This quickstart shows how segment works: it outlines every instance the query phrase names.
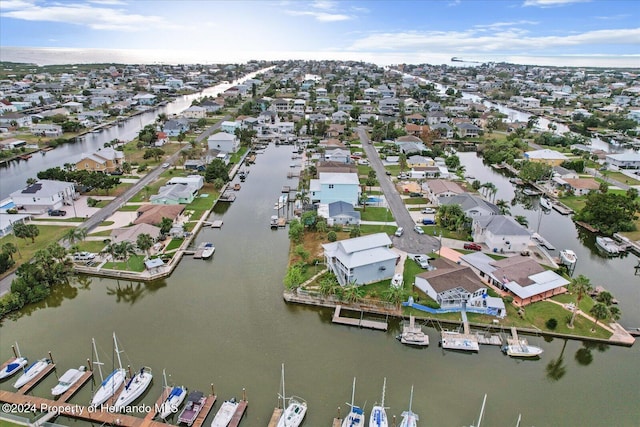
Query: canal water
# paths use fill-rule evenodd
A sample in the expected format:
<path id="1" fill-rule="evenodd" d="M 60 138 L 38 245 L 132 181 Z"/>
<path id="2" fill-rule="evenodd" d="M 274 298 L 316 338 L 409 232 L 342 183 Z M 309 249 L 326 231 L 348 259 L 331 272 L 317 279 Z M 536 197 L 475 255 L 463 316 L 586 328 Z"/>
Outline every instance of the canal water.
<path id="1" fill-rule="evenodd" d="M 411 385 L 415 388 L 413 407 L 423 426 L 467 426 L 477 418 L 485 392 L 488 396 L 483 426 L 513 426 L 521 413 L 523 426 L 637 426 L 639 393 L 638 349 L 608 346 L 585 347 L 581 342 L 531 337 L 530 341 L 546 349 L 540 361 L 518 361 L 504 356 L 497 347 L 482 347 L 478 354 L 464 354 L 440 350 L 436 330 L 429 327 L 431 346 L 423 349 L 408 348 L 395 340 L 401 324 L 392 319 L 388 333 L 331 324 L 331 310 L 284 303 L 282 294 L 289 244 L 286 230 L 270 230 L 268 223 L 282 186 L 296 184 L 286 178 L 293 147 L 272 145 L 259 155 L 234 203 L 218 205 L 212 218 L 225 221 L 221 229 L 203 229 L 196 242 L 213 241 L 217 249 L 211 261 L 184 259 L 171 277 L 149 285 L 91 277 L 60 289 L 46 301 L 26 308 L 15 317 L 3 320 L 0 330 L 0 361 L 11 356 L 10 346 L 17 341 L 24 355 L 34 360 L 52 351 L 60 372 L 85 363 L 91 354 L 91 337 L 95 337 L 105 370 L 110 371 L 113 361 L 111 335 L 114 330 L 124 351 L 122 363 L 136 369 L 145 364 L 153 369 L 154 383 L 141 402 L 151 406 L 160 394 L 162 369 L 171 375 L 168 382 L 207 392 L 212 382 L 220 400 L 240 396 L 244 387 L 250 404 L 244 426 L 266 426 L 278 398 L 281 362 L 286 365 L 286 393 L 304 397 L 309 405 L 305 426 L 328 426 L 340 405 L 343 416 L 348 409 L 353 377 L 357 377 L 356 404 L 365 405 L 367 414 L 376 401 L 380 401 L 383 378 L 388 378 L 385 400 L 389 415 L 399 415 L 408 408 Z M 615 269 L 602 262 L 591 268 L 592 261 L 568 230 L 567 242 L 563 245 L 552 235 L 547 236 L 555 245 L 577 248 L 579 268 L 589 272 L 594 281 L 612 289 L 619 299 L 625 316 L 638 322 L 637 291 L 631 294 L 635 301 L 626 300 L 621 288 L 639 285 L 624 260 L 614 260 Z M 468 172 L 485 181 L 480 171 L 491 172 L 462 153 Z M 47 396 L 56 379 L 52 374 L 34 390 L 33 395 Z M 83 404 L 90 402 L 91 387 L 88 383 L 71 401 Z M 58 419 L 64 425 L 85 425 L 70 419 Z M 554 225 L 548 217 L 543 220 L 541 230 Z M 4 381 L 0 389 L 10 390 L 12 381 Z"/>
<path id="2" fill-rule="evenodd" d="M 241 83 L 266 70 L 262 70 L 249 74 L 231 83 L 222 83 L 193 94 L 180 96 L 167 104 L 156 109 L 147 111 L 123 121 L 121 126 L 116 125 L 104 129 L 98 133 L 87 133 L 76 142 L 62 145 L 50 151 L 37 153 L 26 161 L 13 161 L 0 167 L 0 200 L 8 197 L 10 193 L 26 186 L 27 179 L 36 177 L 38 171 L 58 166 L 62 167 L 66 163 L 74 163 L 81 159 L 83 153 L 91 152 L 103 147 L 105 143 L 118 139 L 122 141 L 129 141 L 135 138 L 144 126 L 155 123 L 157 116 L 164 113 L 169 117 L 182 112 L 189 107 L 194 100 L 207 96 L 215 97 L 234 85 Z"/>

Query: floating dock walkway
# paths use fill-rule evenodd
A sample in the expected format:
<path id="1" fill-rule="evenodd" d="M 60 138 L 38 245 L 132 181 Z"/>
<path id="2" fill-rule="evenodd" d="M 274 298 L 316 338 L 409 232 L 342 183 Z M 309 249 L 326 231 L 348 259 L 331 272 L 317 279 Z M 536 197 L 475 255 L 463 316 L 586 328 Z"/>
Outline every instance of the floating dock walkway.
<path id="1" fill-rule="evenodd" d="M 343 306 L 337 304 L 332 318 L 332 322 L 351 326 L 357 326 L 363 328 L 367 328 L 377 330 L 381 330 L 386 331 L 388 328 L 388 323 L 385 321 L 379 321 L 363 319 L 364 312 L 357 310 L 352 310 L 360 313 L 360 319 L 356 318 L 344 317 L 340 316 L 341 311 Z"/>
<path id="2" fill-rule="evenodd" d="M 276 407 L 273 412 L 270 420 L 268 424 L 268 427 L 277 427 L 279 419 L 281 418 L 284 409 Z"/>

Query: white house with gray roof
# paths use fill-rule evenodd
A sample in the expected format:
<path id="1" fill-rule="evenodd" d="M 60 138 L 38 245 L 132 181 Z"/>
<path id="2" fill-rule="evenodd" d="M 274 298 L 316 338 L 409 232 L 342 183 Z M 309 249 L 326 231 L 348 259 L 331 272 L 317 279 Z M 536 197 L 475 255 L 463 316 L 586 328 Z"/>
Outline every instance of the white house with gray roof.
<path id="1" fill-rule="evenodd" d="M 466 216 L 472 218 L 482 216 L 496 215 L 500 214 L 500 210 L 496 205 L 481 198 L 468 193 L 464 193 L 449 197 L 438 197 L 438 205 L 460 205 Z"/>
<path id="2" fill-rule="evenodd" d="M 526 251 L 531 244 L 531 232 L 521 225 L 510 216 L 499 215 L 473 217 L 472 226 L 472 234 L 474 242 L 486 244 L 493 252 L 508 253 Z"/>
<path id="3" fill-rule="evenodd" d="M 72 204 L 76 194 L 74 183 L 54 180 L 41 180 L 21 190 L 14 191 L 10 196 L 16 206 L 23 206 L 26 212 L 33 213 L 44 213 L 50 210 L 61 209 L 66 205 L 68 206 Z"/>
<path id="4" fill-rule="evenodd" d="M 223 152 L 230 153 L 234 153 L 238 151 L 239 145 L 239 140 L 236 135 L 224 132 L 220 132 L 209 136 L 207 140 L 208 148 L 211 150 L 217 150 Z"/>
<path id="5" fill-rule="evenodd" d="M 323 245 L 325 262 L 330 271 L 334 273 L 340 285 L 344 286 L 353 283 L 360 285 L 372 283 L 393 278 L 395 267 L 399 255 L 390 249 L 392 243 L 387 233 L 377 233 L 375 234 L 329 243 Z"/>

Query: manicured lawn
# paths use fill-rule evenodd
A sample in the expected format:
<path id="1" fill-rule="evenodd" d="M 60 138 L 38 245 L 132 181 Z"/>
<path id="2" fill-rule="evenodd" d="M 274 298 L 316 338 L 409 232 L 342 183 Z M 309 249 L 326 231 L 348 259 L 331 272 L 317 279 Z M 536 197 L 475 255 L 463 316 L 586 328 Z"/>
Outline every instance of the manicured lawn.
<path id="1" fill-rule="evenodd" d="M 470 236 L 464 232 L 451 231 L 445 228 L 443 228 L 437 225 L 427 225 L 422 227 L 426 234 L 438 237 L 442 233 L 442 237 L 460 240 L 468 241 Z"/>
<path id="2" fill-rule="evenodd" d="M 133 212 L 137 211 L 140 207 L 142 205 L 130 205 L 128 204 L 123 206 L 117 211 L 126 212 Z"/>
<path id="3" fill-rule="evenodd" d="M 164 252 L 168 252 L 172 250 L 174 250 L 180 247 L 181 244 L 183 243 L 184 239 L 174 238 L 172 238 L 168 245 L 165 247 Z"/>
<path id="4" fill-rule="evenodd" d="M 640 185 L 640 181 L 637 180 L 629 177 L 626 175 L 620 172 L 614 171 L 607 171 L 606 174 L 607 177 L 618 181 L 629 185 Z"/>
<path id="5" fill-rule="evenodd" d="M 67 230 L 74 227 L 43 225 L 37 225 L 40 234 L 35 239 L 34 243 L 29 239 L 21 239 L 17 238 L 12 234 L 7 235 L 0 238 L 0 247 L 6 243 L 14 243 L 19 251 L 12 255 L 15 262 L 14 267 L 0 276 L 0 279 L 6 276 L 22 264 L 30 260 L 38 250 L 46 248 L 50 244 L 59 241 L 63 236 Z"/>
<path id="6" fill-rule="evenodd" d="M 410 197 L 402 200 L 407 205 L 413 205 L 424 204 L 422 205 L 429 203 L 429 202 L 426 198 L 422 197 Z"/>
<path id="7" fill-rule="evenodd" d="M 63 217 L 47 216 L 49 217 L 34 218 L 31 220 L 35 222 L 44 221 L 52 221 L 70 223 L 80 223 L 84 222 L 86 218 L 72 217 L 66 218 L 68 217 Z"/>
<path id="8" fill-rule="evenodd" d="M 107 237 L 111 235 L 111 230 L 102 230 L 104 231 L 94 232 L 90 233 L 90 236 L 105 236 Z"/>
<path id="9" fill-rule="evenodd" d="M 201 192 L 200 197 L 197 197 L 193 202 L 186 206 L 185 211 L 194 211 L 194 213 L 191 217 L 192 221 L 198 220 L 202 215 L 206 211 L 212 207 L 217 197 L 217 195 L 206 193 Z M 201 197 L 206 194 L 208 194 L 208 197 Z"/>
<path id="10" fill-rule="evenodd" d="M 394 233 L 397 227 L 388 225 L 370 225 L 366 224 L 360 226 L 361 234 L 364 235 L 378 233 L 385 233 L 390 235 Z M 344 238 L 348 238 L 348 236 Z"/>
<path id="11" fill-rule="evenodd" d="M 134 255 L 129 258 L 127 268 L 127 263 L 122 261 L 118 262 L 107 262 L 102 268 L 109 269 L 118 270 L 140 272 L 145 270 L 144 261 L 144 255 Z"/>
<path id="12" fill-rule="evenodd" d="M 364 210 L 360 208 L 355 209 L 361 212 L 361 220 L 366 221 L 389 222 L 394 220 L 393 216 L 388 208 L 380 207 L 368 207 Z"/>
<path id="13" fill-rule="evenodd" d="M 576 212 L 578 212 L 584 208 L 586 201 L 586 196 L 568 196 L 560 198 L 560 201 L 565 204 Z"/>
<path id="14" fill-rule="evenodd" d="M 357 168 L 357 172 L 359 176 L 368 176 L 369 171 L 371 171 L 373 170 L 370 166 L 366 165 L 358 165 Z"/>
<path id="15" fill-rule="evenodd" d="M 77 243 L 77 245 L 79 247 L 79 251 L 85 251 L 94 253 L 98 253 L 104 249 L 106 245 L 103 241 L 84 241 Z"/>
<path id="16" fill-rule="evenodd" d="M 130 199 L 130 202 L 138 203 L 141 202 L 148 201 L 151 196 L 157 194 L 159 188 L 165 185 L 170 178 L 171 177 L 165 176 L 161 176 L 151 184 L 146 186 Z"/>
<path id="17" fill-rule="evenodd" d="M 620 234 L 634 241 L 640 240 L 640 218 L 638 218 L 638 219 L 634 221 L 634 223 L 636 227 L 636 231 L 626 232 L 621 232 Z"/>

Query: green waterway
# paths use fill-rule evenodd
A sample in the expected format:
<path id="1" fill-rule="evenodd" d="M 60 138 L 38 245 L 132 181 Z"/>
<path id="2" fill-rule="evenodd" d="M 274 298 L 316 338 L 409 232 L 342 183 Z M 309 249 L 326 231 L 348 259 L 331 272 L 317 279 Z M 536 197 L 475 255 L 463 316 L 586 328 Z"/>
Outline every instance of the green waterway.
<path id="1" fill-rule="evenodd" d="M 95 337 L 106 372 L 112 369 L 111 333 L 115 331 L 123 349 L 123 363 L 136 369 L 143 365 L 153 368 L 154 384 L 139 402 L 153 406 L 161 391 L 163 368 L 171 375 L 168 382 L 209 393 L 212 382 L 219 397 L 206 426 L 224 398 L 241 397 L 242 388 L 246 388 L 249 405 L 243 426 L 266 426 L 276 402 L 280 385 L 280 364 L 286 363 L 286 393 L 304 397 L 309 405 L 305 426 L 328 426 L 341 405 L 343 415 L 351 398 L 352 377 L 357 377 L 356 404 L 365 405 L 366 414 L 380 397 L 383 378 L 387 378 L 385 405 L 389 416 L 398 415 L 408 408 L 410 389 L 414 384 L 413 411 L 420 415 L 420 426 L 465 426 L 477 419 L 484 393 L 488 394 L 483 426 L 515 426 L 518 414 L 522 414 L 522 426 L 638 426 L 640 393 L 639 348 L 597 347 L 587 349 L 581 342 L 529 337 L 531 343 L 543 347 L 545 352 L 539 361 L 519 361 L 504 356 L 497 347 L 483 346 L 478 354 L 464 354 L 440 350 L 436 329 L 428 329 L 432 346 L 420 349 L 403 346 L 394 338 L 402 326 L 393 320 L 387 333 L 331 324 L 332 310 L 286 304 L 282 298 L 282 280 L 286 268 L 289 243 L 285 230 L 270 231 L 268 223 L 282 186 L 294 184 L 286 178 L 292 147 L 269 147 L 255 162 L 233 205 L 219 205 L 211 219 L 224 219 L 222 230 L 203 229 L 196 242 L 211 241 L 217 246 L 213 259 L 206 261 L 185 257 L 172 276 L 158 283 L 142 284 L 89 277 L 74 285 L 61 288 L 45 302 L 25 308 L 17 318 L 4 320 L 0 329 L 0 360 L 6 360 L 11 354 L 10 346 L 17 340 L 24 355 L 34 361 L 52 351 L 60 376 L 66 369 L 84 364 L 91 355 L 91 337 Z M 46 398 L 57 378 L 51 374 L 32 393 Z M 88 405 L 91 394 L 90 382 L 71 401 Z M 63 425 L 85 425 L 75 420 L 57 419 Z M 0 389 L 11 390 L 13 380 L 0 383 Z M 626 272 L 618 281 L 628 279 Z"/>

